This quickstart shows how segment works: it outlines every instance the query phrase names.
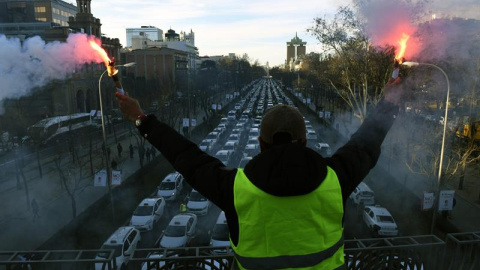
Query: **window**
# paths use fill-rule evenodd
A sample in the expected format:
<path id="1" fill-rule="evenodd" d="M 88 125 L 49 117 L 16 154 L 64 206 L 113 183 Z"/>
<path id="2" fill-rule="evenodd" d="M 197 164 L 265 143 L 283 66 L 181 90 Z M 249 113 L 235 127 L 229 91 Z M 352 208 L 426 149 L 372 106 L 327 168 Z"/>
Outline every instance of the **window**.
<path id="1" fill-rule="evenodd" d="M 46 12 L 46 8 L 42 6 L 37 6 L 39 7 L 35 7 L 35 13 L 44 13 Z"/>
<path id="2" fill-rule="evenodd" d="M 35 20 L 45 22 L 47 21 L 47 18 L 43 17 L 37 17 L 37 19 Z"/>

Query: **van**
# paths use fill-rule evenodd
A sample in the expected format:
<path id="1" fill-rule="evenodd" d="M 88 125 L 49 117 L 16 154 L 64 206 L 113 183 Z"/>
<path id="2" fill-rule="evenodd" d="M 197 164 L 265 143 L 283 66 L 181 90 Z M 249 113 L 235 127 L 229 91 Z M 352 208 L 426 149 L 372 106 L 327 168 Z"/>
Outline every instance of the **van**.
<path id="1" fill-rule="evenodd" d="M 349 197 L 354 204 L 358 204 L 362 203 L 364 205 L 373 205 L 375 204 L 374 193 L 369 187 L 368 185 L 362 182 L 355 188 L 355 189 L 351 194 Z"/>

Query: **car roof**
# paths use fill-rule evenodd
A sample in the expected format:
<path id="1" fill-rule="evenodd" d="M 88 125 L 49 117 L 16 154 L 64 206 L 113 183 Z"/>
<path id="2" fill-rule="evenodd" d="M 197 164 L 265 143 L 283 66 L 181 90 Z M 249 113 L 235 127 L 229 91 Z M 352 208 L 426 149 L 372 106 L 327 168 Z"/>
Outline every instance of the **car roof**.
<path id="1" fill-rule="evenodd" d="M 177 225 L 175 226 L 182 225 L 186 225 L 189 219 L 193 217 L 191 216 L 194 216 L 194 214 L 188 213 L 181 213 L 183 214 L 179 214 L 173 217 L 169 224 L 170 225 Z"/>
<path id="2" fill-rule="evenodd" d="M 114 245 L 117 244 L 123 244 L 124 240 L 129 233 L 133 230 L 135 230 L 135 228 L 131 226 L 124 226 L 120 227 L 109 237 L 105 243 L 106 244 Z"/>
<path id="3" fill-rule="evenodd" d="M 159 197 L 160 198 L 147 198 L 143 200 L 142 201 L 139 205 L 140 206 L 154 206 L 157 201 L 163 199 Z"/>
<path id="4" fill-rule="evenodd" d="M 229 154 L 228 150 L 220 150 L 215 154 L 218 155 L 228 155 Z"/>
<path id="5" fill-rule="evenodd" d="M 376 215 L 391 216 L 390 212 L 385 208 L 380 206 L 367 206 L 364 208 L 370 208 L 371 211 Z"/>
<path id="6" fill-rule="evenodd" d="M 173 172 L 175 173 L 171 173 L 166 176 L 162 182 L 169 182 L 174 181 L 176 177 L 181 173 L 177 172 Z"/>
<path id="7" fill-rule="evenodd" d="M 369 186 L 365 183 L 364 182 L 360 182 L 357 187 L 362 190 L 373 192 Z"/>

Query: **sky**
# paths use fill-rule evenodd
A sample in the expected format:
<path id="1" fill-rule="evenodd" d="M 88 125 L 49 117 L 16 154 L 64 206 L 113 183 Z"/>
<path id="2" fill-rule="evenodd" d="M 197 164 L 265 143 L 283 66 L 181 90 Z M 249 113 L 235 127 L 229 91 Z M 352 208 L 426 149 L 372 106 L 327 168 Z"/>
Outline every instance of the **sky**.
<path id="1" fill-rule="evenodd" d="M 154 26 L 161 29 L 165 32 L 171 28 L 177 32 L 194 30 L 195 36 L 195 44 L 199 51 L 199 56 L 226 55 L 233 53 L 240 56 L 247 53 L 252 61 L 257 60 L 264 65 L 268 60 L 270 67 L 283 64 L 286 58 L 286 42 L 291 40 L 297 32 L 299 38 L 307 42 L 307 53 L 320 49 L 319 43 L 305 30 L 313 25 L 314 18 L 334 14 L 340 4 L 348 4 L 349 0 L 327 0 L 317 1 L 305 0 L 287 1 L 283 0 L 241 1 L 224 0 L 220 1 L 156 0 L 133 1 L 127 0 L 104 1 L 92 0 L 91 8 L 93 15 L 101 20 L 102 26 L 102 33 L 111 38 L 119 38 L 122 45 L 126 46 L 126 28 L 135 28 L 145 25 Z"/>

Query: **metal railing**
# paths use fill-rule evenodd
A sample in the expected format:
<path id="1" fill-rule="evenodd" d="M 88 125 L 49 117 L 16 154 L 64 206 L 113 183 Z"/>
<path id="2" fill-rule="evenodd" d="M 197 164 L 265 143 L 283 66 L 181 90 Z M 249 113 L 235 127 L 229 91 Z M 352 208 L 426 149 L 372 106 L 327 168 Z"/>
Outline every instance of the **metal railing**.
<path id="1" fill-rule="evenodd" d="M 480 269 L 480 232 L 447 234 L 446 242 L 434 235 L 425 235 L 402 237 L 346 240 L 344 249 L 346 265 L 348 270 L 367 269 L 408 269 L 461 270 Z M 50 251 L 22 251 L 0 252 L 0 269 L 12 270 L 17 269 L 56 270 L 66 269 L 83 270 L 96 269 L 95 264 L 102 269 L 116 269 L 116 261 L 112 250 L 52 250 Z M 174 249 L 138 249 L 131 255 L 126 269 L 172 269 L 174 265 L 176 269 L 209 269 L 216 270 L 231 269 L 233 258 L 231 247 L 226 247 L 222 250 L 218 247 L 187 247 Z M 100 252 L 109 254 L 104 259 L 96 256 Z"/>

